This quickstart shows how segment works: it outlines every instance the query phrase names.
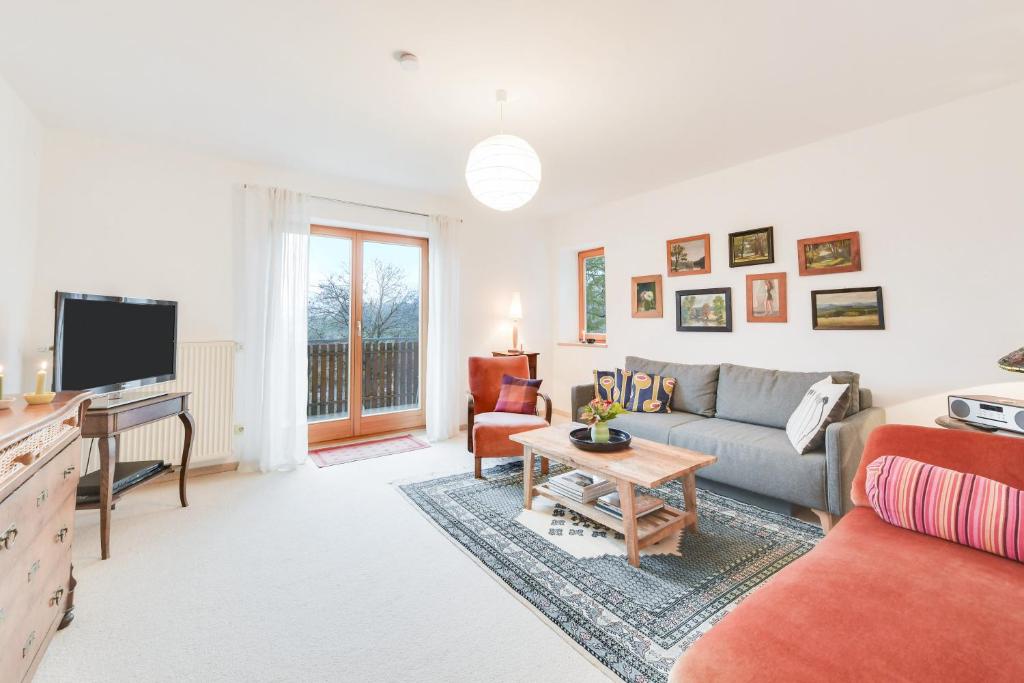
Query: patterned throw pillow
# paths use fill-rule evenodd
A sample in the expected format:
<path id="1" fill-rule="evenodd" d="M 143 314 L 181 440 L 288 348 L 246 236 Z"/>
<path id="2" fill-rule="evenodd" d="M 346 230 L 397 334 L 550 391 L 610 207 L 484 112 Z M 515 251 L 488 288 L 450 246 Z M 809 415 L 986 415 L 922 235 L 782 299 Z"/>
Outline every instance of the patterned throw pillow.
<path id="1" fill-rule="evenodd" d="M 673 378 L 651 375 L 641 372 L 634 372 L 632 379 L 632 392 L 627 410 L 634 412 L 655 413 L 671 413 L 670 403 L 671 397 L 677 381 Z"/>
<path id="2" fill-rule="evenodd" d="M 1024 492 L 988 478 L 931 465 L 899 456 L 886 455 L 878 458 L 866 467 L 866 492 L 872 507 L 882 520 L 892 525 L 950 541 L 1024 563 Z"/>
<path id="3" fill-rule="evenodd" d="M 803 454 L 819 449 L 824 443 L 826 431 L 829 424 L 841 420 L 845 414 L 850 400 L 850 384 L 834 384 L 831 375 L 814 384 L 809 388 L 798 406 L 791 415 L 786 426 L 786 433 L 797 452 Z"/>
<path id="4" fill-rule="evenodd" d="M 498 412 L 527 414 L 536 414 L 536 406 L 539 388 L 543 380 L 519 378 L 504 374 L 501 381 L 501 386 L 498 399 L 494 411 Z"/>
<path id="5" fill-rule="evenodd" d="M 619 403 L 625 407 L 630 398 L 632 387 L 632 371 L 624 370 L 618 368 L 614 371 L 602 371 L 594 370 L 594 381 L 595 397 L 605 400 Z"/>

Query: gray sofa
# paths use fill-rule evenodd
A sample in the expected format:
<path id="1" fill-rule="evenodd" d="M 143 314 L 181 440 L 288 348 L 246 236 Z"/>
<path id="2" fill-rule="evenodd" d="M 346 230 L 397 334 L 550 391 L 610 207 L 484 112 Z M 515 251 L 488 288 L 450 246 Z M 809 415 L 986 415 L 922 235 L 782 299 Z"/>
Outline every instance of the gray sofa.
<path id="1" fill-rule="evenodd" d="M 610 424 L 637 437 L 687 448 L 719 457 L 717 463 L 699 471 L 698 479 L 718 483 L 787 504 L 811 508 L 819 517 L 826 530 L 851 507 L 850 489 L 868 433 L 885 421 L 884 410 L 872 406 L 871 391 L 860 387 L 857 372 L 790 372 L 731 365 L 683 365 L 627 356 L 624 369 L 671 377 L 678 381 L 671 401 L 671 413 L 626 413 Z M 810 386 L 830 374 L 837 383 L 851 383 L 853 399 L 844 419 L 828 426 L 823 450 L 799 455 L 785 433 L 786 422 Z M 577 419 L 583 406 L 595 397 L 593 381 L 572 388 L 572 415 Z"/>

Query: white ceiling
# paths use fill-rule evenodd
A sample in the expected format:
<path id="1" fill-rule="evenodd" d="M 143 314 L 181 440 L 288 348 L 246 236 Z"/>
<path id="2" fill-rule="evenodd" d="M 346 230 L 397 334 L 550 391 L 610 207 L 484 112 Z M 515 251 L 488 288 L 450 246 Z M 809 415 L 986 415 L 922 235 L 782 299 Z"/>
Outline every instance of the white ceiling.
<path id="1" fill-rule="evenodd" d="M 529 214 L 561 211 L 629 195 L 1024 78 L 1024 3 L 1016 0 L 692 0 L 631 2 L 600 0 L 458 0 L 349 2 L 341 0 L 0 0 L 0 71 L 46 124 L 204 147 L 235 156 L 470 199 L 462 177 L 466 156 L 473 143 L 497 130 L 493 90 L 507 87 L 514 101 L 506 109 L 506 130 L 529 139 L 544 162 L 544 181 Z M 401 71 L 392 55 L 403 48 L 420 55 L 420 71 Z"/>

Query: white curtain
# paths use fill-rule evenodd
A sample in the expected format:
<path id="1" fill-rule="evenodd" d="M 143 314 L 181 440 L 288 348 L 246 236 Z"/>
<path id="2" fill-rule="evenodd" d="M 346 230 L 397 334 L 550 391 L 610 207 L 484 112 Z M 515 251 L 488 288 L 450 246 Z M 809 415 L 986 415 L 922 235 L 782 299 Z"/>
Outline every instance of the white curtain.
<path id="1" fill-rule="evenodd" d="M 267 471 L 292 469 L 306 460 L 308 448 L 306 419 L 307 363 L 307 306 L 308 254 L 310 225 L 306 196 L 283 189 L 248 186 L 244 191 L 243 278 L 242 304 L 243 348 L 241 395 L 244 430 L 240 460 L 242 469 Z"/>
<path id="2" fill-rule="evenodd" d="M 462 395 L 460 358 L 459 289 L 459 272 L 448 217 L 439 215 L 430 217 L 429 238 L 429 312 L 427 347 L 427 377 L 426 420 L 427 436 L 430 441 L 441 441 L 458 434 Z"/>

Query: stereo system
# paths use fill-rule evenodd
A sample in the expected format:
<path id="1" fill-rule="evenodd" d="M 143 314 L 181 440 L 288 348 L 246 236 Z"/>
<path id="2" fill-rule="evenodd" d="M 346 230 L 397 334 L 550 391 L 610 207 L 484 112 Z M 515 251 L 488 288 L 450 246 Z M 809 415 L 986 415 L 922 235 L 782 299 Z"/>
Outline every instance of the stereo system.
<path id="1" fill-rule="evenodd" d="M 971 396 L 961 396 L 949 395 L 948 400 L 948 412 L 950 417 L 974 425 L 987 428 L 1008 430 L 1024 434 L 1024 401 L 988 396 L 977 395 Z"/>

